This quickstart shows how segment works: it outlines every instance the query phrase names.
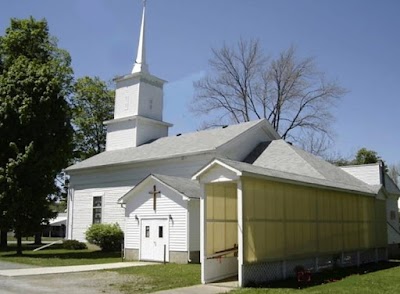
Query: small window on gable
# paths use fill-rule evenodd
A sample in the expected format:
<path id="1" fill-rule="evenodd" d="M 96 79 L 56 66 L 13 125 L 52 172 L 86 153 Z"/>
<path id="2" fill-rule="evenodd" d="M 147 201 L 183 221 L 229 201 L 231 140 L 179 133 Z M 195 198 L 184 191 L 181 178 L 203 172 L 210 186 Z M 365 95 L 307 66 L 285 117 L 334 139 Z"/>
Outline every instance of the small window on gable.
<path id="1" fill-rule="evenodd" d="M 101 223 L 102 215 L 102 196 L 94 196 L 93 199 L 93 224 Z"/>

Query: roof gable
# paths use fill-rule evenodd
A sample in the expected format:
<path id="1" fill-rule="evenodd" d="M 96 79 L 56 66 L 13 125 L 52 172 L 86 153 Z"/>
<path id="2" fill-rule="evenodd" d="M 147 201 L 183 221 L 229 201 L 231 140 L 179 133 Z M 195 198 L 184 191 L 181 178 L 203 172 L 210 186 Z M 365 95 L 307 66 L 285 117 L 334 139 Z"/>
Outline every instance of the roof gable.
<path id="1" fill-rule="evenodd" d="M 123 204 L 128 202 L 131 197 L 133 197 L 152 179 L 166 186 L 170 189 L 177 193 L 181 196 L 186 200 L 193 199 L 200 199 L 200 185 L 196 182 L 189 180 L 191 179 L 184 178 L 161 175 L 155 174 L 151 174 L 140 182 L 133 188 L 124 195 L 118 200 L 118 203 Z"/>

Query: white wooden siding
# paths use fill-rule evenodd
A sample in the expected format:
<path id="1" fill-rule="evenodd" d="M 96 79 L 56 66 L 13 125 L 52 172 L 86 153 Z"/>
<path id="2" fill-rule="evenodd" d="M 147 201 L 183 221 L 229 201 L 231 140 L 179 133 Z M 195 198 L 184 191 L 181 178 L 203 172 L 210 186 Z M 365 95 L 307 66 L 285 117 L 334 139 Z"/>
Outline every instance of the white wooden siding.
<path id="1" fill-rule="evenodd" d="M 370 185 L 379 185 L 381 184 L 380 175 L 380 169 L 379 164 L 370 164 L 370 165 L 348 166 L 341 167 L 343 170 L 362 181 Z"/>
<path id="2" fill-rule="evenodd" d="M 72 230 L 71 235 L 67 238 L 85 241 L 85 232 L 92 225 L 93 209 L 93 196 L 98 195 L 100 193 L 104 193 L 102 197 L 102 223 L 118 223 L 121 227 L 123 229 L 125 225 L 124 210 L 119 204 L 116 204 L 118 199 L 126 193 L 132 187 L 121 187 L 117 188 L 89 189 L 79 190 L 75 190 L 74 196 L 73 207 L 74 213 L 70 222 L 72 225 Z"/>
<path id="3" fill-rule="evenodd" d="M 189 251 L 199 251 L 200 249 L 200 200 L 198 199 L 193 199 L 188 202 L 189 211 Z"/>
<path id="4" fill-rule="evenodd" d="M 138 125 L 136 132 L 137 137 L 136 138 L 136 144 L 137 146 L 148 142 L 151 140 L 157 139 L 159 138 L 168 136 L 168 126 L 163 125 L 148 121 L 142 119 L 142 120 L 139 119 L 137 123 Z"/>
<path id="5" fill-rule="evenodd" d="M 127 148 L 136 146 L 136 138 L 137 130 L 135 121 L 123 121 L 125 122 L 113 123 L 107 125 L 106 144 L 106 150 L 108 151 Z"/>
<path id="6" fill-rule="evenodd" d="M 187 230 L 186 226 L 187 212 L 187 201 L 181 198 L 183 197 L 172 191 L 166 186 L 152 180 L 148 184 L 144 185 L 142 189 L 136 192 L 135 196 L 130 199 L 126 206 L 125 242 L 125 248 L 132 249 L 140 249 L 140 236 L 139 232 L 140 228 L 140 219 L 144 218 L 162 216 L 167 216 L 171 215 L 172 219 L 169 220 L 169 251 L 187 251 Z M 155 212 L 153 209 L 153 196 L 148 192 L 153 189 L 153 185 L 156 185 L 157 190 L 161 191 L 161 195 L 157 195 L 157 208 Z"/>
<path id="7" fill-rule="evenodd" d="M 104 206 L 102 211 L 103 215 L 103 222 L 113 223 L 118 222 L 123 229 L 124 217 L 123 208 L 117 203 L 118 199 L 147 176 L 152 173 L 156 173 L 173 176 L 189 177 L 211 159 L 212 154 L 204 156 L 193 156 L 189 158 L 178 158 L 171 160 L 155 161 L 157 162 L 138 165 L 134 167 L 114 169 L 108 169 L 104 168 L 97 172 L 86 173 L 71 175 L 71 180 L 74 190 L 73 214 L 72 221 L 72 233 L 67 237 L 84 241 L 84 233 L 88 227 L 92 224 L 92 193 L 97 191 L 105 193 Z M 138 236 L 139 231 L 136 232 Z"/>
<path id="8" fill-rule="evenodd" d="M 128 79 L 117 82 L 116 88 L 114 112 L 114 120 L 119 118 L 132 116 L 137 114 L 138 105 L 138 101 L 139 87 L 138 79 Z"/>
<path id="9" fill-rule="evenodd" d="M 212 153 L 210 154 L 199 155 L 187 157 L 180 157 L 167 160 L 161 160 L 132 165 L 128 167 L 110 168 L 99 168 L 77 174 L 71 173 L 71 183 L 75 189 L 82 189 L 104 187 L 117 187 L 127 185 L 135 185 L 150 174 L 158 174 L 188 178 L 190 177 L 212 159 L 216 156 Z"/>

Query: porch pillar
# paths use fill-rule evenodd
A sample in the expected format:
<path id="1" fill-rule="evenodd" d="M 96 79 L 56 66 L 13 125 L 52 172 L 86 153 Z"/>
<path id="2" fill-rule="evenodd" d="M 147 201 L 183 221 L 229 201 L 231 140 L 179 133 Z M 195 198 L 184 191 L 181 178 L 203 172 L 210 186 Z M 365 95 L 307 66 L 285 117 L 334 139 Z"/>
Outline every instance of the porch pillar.
<path id="1" fill-rule="evenodd" d="M 242 287 L 244 283 L 243 276 L 243 272 L 244 250 L 244 240 L 243 236 L 244 232 L 243 209 L 243 197 L 242 182 L 240 178 L 237 182 L 237 210 L 238 216 L 237 214 L 238 228 L 238 287 Z"/>
<path id="2" fill-rule="evenodd" d="M 205 196 L 205 184 L 201 182 L 200 211 L 200 252 L 201 274 L 201 280 L 202 284 L 205 284 L 205 268 L 207 241 L 207 229 L 206 220 L 207 210 L 206 212 L 207 206 L 207 200 Z"/>

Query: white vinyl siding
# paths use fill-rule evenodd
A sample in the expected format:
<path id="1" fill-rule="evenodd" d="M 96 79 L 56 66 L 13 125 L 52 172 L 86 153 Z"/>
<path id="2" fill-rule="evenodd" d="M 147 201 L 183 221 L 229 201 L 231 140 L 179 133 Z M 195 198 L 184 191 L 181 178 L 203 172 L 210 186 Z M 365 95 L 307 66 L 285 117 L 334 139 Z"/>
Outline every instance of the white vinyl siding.
<path id="1" fill-rule="evenodd" d="M 187 251 L 187 230 L 186 226 L 187 210 L 187 201 L 183 200 L 181 196 L 170 190 L 170 188 L 152 180 L 144 186 L 142 190 L 137 192 L 137 194 L 128 201 L 126 208 L 125 243 L 125 247 L 128 249 L 140 249 L 140 220 L 146 218 L 156 217 L 158 216 L 163 217 L 168 216 L 169 226 L 169 251 Z M 153 185 L 156 185 L 157 190 L 162 193 L 157 196 L 156 205 L 156 211 L 153 210 L 153 196 L 148 192 L 153 190 Z"/>
<path id="2" fill-rule="evenodd" d="M 81 241 L 85 241 L 85 232 L 93 224 L 93 198 L 102 195 L 102 216 L 101 223 L 118 223 L 123 230 L 125 224 L 124 209 L 117 203 L 118 199 L 128 191 L 132 187 L 119 187 L 117 188 L 87 189 L 81 190 L 75 190 L 73 197 L 74 197 L 73 205 L 74 213 L 70 222 L 73 228 L 71 236 L 68 236 L 69 239 L 75 239 Z"/>
<path id="3" fill-rule="evenodd" d="M 379 164 L 369 164 L 367 165 L 349 166 L 339 167 L 342 169 L 353 176 L 366 183 L 370 185 L 380 185 L 381 183 L 381 178 Z"/>

